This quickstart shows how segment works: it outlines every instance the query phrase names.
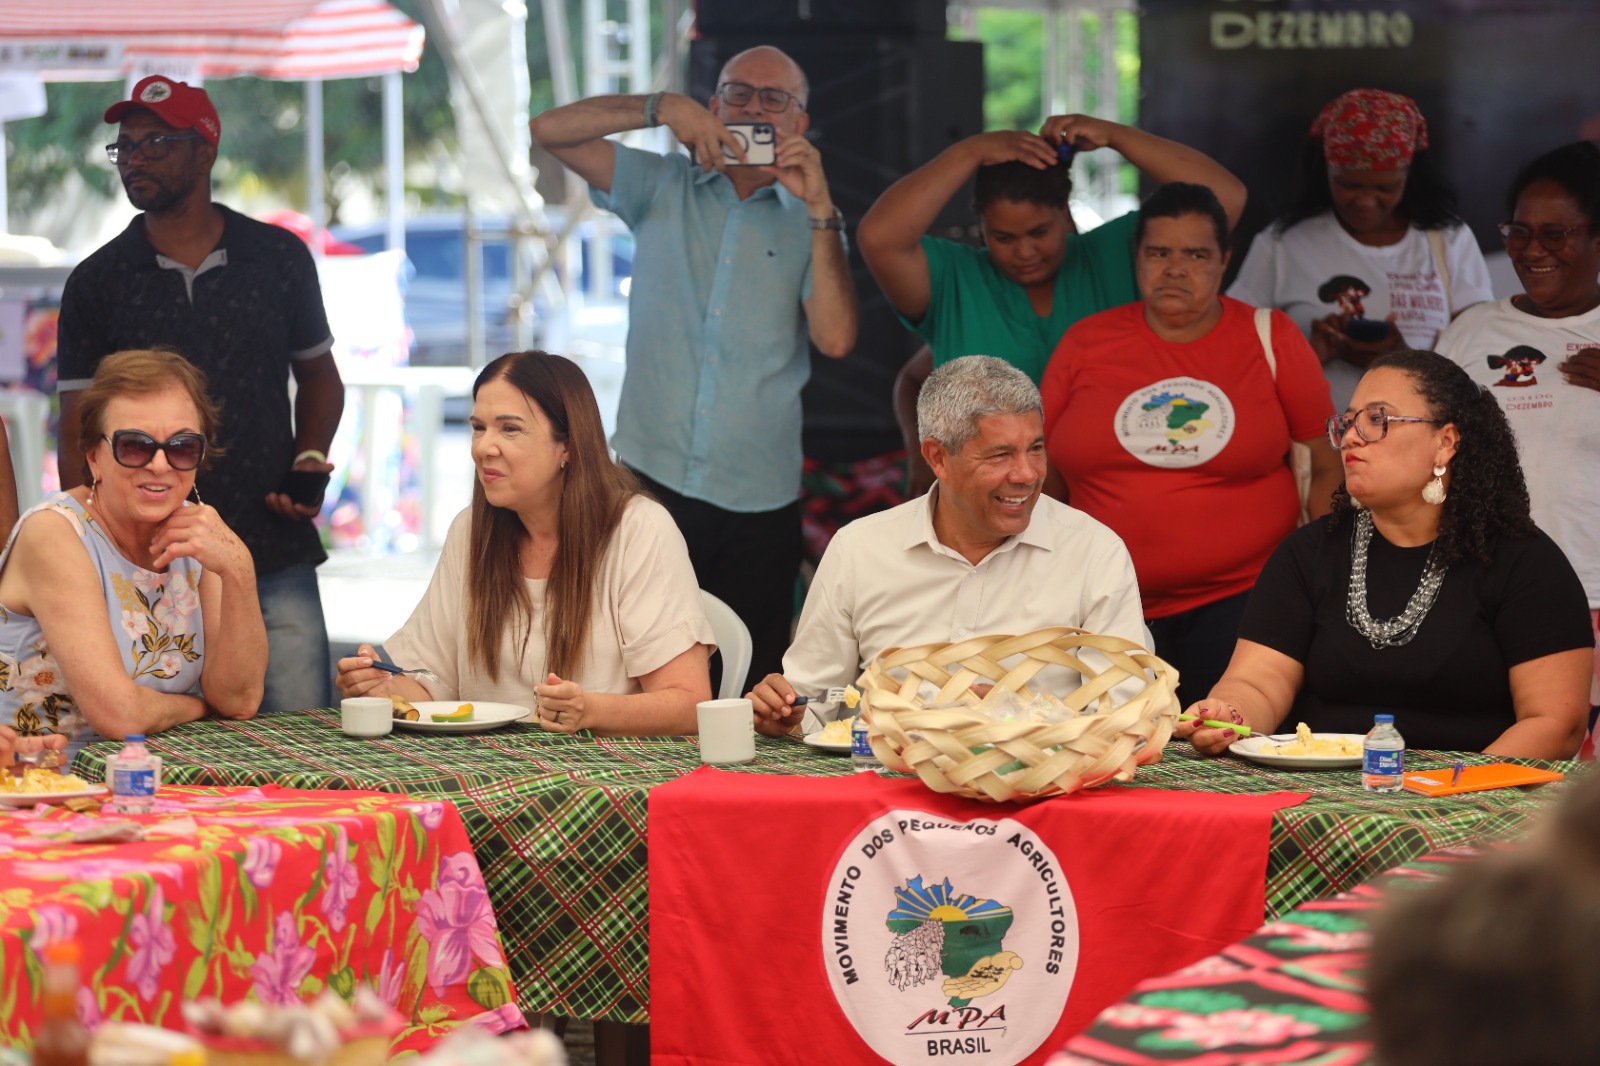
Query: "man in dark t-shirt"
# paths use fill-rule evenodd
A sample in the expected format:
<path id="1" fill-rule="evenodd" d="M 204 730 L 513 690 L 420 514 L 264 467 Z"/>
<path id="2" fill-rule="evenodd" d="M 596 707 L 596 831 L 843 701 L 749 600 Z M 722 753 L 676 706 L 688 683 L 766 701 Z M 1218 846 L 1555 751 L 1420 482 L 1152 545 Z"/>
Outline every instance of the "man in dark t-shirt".
<path id="1" fill-rule="evenodd" d="M 295 710 L 329 704 L 331 666 L 315 568 L 326 556 L 311 520 L 320 512 L 320 500 L 298 504 L 280 489 L 291 469 L 324 474 L 332 469 L 325 457 L 342 413 L 344 396 L 314 263 L 305 245 L 287 230 L 257 222 L 211 201 L 210 176 L 220 138 L 218 117 L 205 91 L 154 75 L 139 81 L 129 99 L 111 106 L 104 120 L 121 124 L 111 154 L 131 203 L 142 211 L 123 232 L 87 258 L 71 273 L 62 295 L 58 354 L 61 421 L 59 464 L 63 488 L 84 480 L 77 400 L 103 357 L 116 351 L 161 346 L 173 348 L 207 373 L 210 394 L 223 408 L 218 442 L 226 454 L 198 478 L 197 488 L 253 553 L 270 652 L 262 711 Z M 298 389 L 291 408 L 288 385 L 291 375 Z"/>

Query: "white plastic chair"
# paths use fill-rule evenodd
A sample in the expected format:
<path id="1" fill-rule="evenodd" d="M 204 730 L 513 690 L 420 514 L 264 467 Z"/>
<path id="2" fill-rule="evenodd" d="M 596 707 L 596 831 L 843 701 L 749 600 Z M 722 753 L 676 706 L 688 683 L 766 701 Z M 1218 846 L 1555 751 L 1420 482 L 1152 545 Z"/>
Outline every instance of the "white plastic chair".
<path id="1" fill-rule="evenodd" d="M 742 697 L 745 676 L 749 669 L 753 653 L 752 639 L 744 623 L 726 603 L 701 589 L 704 610 L 715 636 L 722 659 L 722 672 L 718 698 L 725 699 Z"/>

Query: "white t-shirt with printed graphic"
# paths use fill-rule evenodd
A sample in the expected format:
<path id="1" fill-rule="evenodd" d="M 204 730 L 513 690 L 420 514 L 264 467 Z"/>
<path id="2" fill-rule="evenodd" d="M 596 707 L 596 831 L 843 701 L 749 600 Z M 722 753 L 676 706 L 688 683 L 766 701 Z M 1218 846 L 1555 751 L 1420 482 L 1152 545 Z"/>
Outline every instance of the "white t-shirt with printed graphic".
<path id="1" fill-rule="evenodd" d="M 1582 580 L 1591 609 L 1600 609 L 1600 391 L 1566 383 L 1556 366 L 1579 349 L 1600 346 L 1600 308 L 1581 315 L 1551 320 L 1522 312 L 1506 299 L 1474 306 L 1460 316 L 1439 339 L 1438 351 L 1463 367 L 1479 383 L 1490 388 L 1515 431 L 1535 522 L 1563 549 Z"/>
<path id="2" fill-rule="evenodd" d="M 1337 293 L 1324 300 L 1318 291 L 1341 275 L 1360 279 L 1370 291 L 1358 297 L 1363 316 L 1382 321 L 1393 310 L 1399 331 L 1412 348 L 1431 349 L 1453 314 L 1493 297 L 1487 268 L 1472 233 L 1463 225 L 1441 231 L 1451 290 L 1447 301 L 1427 233 L 1414 227 L 1397 243 L 1380 247 L 1364 246 L 1344 230 L 1331 210 L 1297 224 L 1281 234 L 1270 228 L 1257 235 L 1228 294 L 1245 303 L 1284 310 L 1309 339 L 1312 322 L 1351 309 L 1347 295 L 1343 307 Z M 1336 411 L 1344 411 L 1363 370 L 1342 360 L 1324 365 Z"/>

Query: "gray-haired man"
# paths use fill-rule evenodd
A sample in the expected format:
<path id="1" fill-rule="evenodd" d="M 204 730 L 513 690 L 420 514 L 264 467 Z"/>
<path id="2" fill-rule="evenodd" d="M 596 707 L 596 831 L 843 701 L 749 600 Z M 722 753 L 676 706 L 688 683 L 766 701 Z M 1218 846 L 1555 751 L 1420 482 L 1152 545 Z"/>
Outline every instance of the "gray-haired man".
<path id="1" fill-rule="evenodd" d="M 820 696 L 827 688 L 851 683 L 874 657 L 889 647 L 958 640 L 988 633 L 1023 633 L 1049 626 L 1069 625 L 1145 643 L 1140 596 L 1131 560 L 1119 536 L 1089 516 L 1040 494 L 1047 467 L 1039 391 L 1025 374 L 993 356 L 966 356 L 938 367 L 928 379 L 916 404 L 921 450 L 938 480 L 927 495 L 845 526 L 829 545 L 810 588 L 795 639 L 784 658 L 784 673 L 767 675 L 752 691 L 758 730 L 775 735 L 791 730 L 802 718 L 792 704 L 797 694 Z"/>

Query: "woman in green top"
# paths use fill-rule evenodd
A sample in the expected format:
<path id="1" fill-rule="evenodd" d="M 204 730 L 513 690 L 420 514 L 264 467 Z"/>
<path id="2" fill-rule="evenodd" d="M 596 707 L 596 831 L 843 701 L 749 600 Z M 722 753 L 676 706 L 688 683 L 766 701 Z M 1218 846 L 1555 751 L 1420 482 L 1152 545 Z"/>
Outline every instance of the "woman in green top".
<path id="1" fill-rule="evenodd" d="M 869 269 L 902 319 L 929 344 L 904 367 L 896 383 L 896 414 L 910 413 L 908 441 L 915 439 L 914 400 L 933 365 L 969 354 L 990 354 L 1009 361 L 1038 381 L 1060 337 L 1077 319 L 1139 298 L 1133 272 L 1132 237 L 1137 213 L 1131 213 L 1083 235 L 1076 235 L 1068 211 L 1071 153 L 1107 147 L 1116 150 L 1155 184 L 1181 180 L 1209 186 L 1225 209 L 1231 229 L 1243 210 L 1247 193 L 1238 178 L 1201 152 L 1134 128 L 1087 115 L 1049 117 L 1037 134 L 1020 131 L 991 132 L 964 139 L 887 189 L 860 223 L 856 239 Z M 951 198 L 975 176 L 974 208 L 981 220 L 983 249 L 924 235 Z M 912 468 L 912 493 L 925 490 L 932 476 Z"/>

